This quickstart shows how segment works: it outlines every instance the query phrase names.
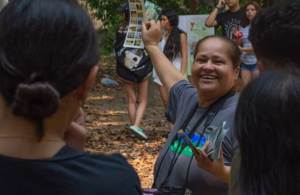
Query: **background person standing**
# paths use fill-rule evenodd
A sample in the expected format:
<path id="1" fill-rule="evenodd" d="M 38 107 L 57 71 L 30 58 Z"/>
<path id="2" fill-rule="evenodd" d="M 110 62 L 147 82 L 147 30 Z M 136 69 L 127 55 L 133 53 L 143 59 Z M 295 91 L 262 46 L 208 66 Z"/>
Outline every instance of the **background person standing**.
<path id="1" fill-rule="evenodd" d="M 243 16 L 244 9 L 239 5 L 239 0 L 219 0 L 218 4 L 213 10 L 207 18 L 204 24 L 208 27 L 217 27 L 217 29 L 220 25 L 222 28 L 222 35 L 225 36 L 229 37 L 231 39 L 233 38 L 232 33 L 236 26 L 240 25 L 242 20 Z M 219 10 L 223 9 L 226 3 L 229 9 L 223 13 L 218 14 Z"/>
<path id="2" fill-rule="evenodd" d="M 188 45 L 187 41 L 187 37 L 184 31 L 178 28 L 179 18 L 175 10 L 170 9 L 162 12 L 160 18 L 163 30 L 162 38 L 158 46 L 165 55 L 172 63 L 174 67 L 184 75 L 186 70 L 187 64 L 187 55 L 188 51 L 187 49 Z M 159 78 L 154 70 L 153 75 L 154 81 L 158 86 L 160 93 L 165 109 L 167 108 L 169 96 Z M 169 130 L 172 130 L 173 124 L 169 122 Z"/>
<path id="3" fill-rule="evenodd" d="M 208 27 L 214 27 L 218 28 L 220 25 L 222 29 L 222 35 L 225 36 L 230 37 L 228 38 L 233 39 L 233 35 L 232 33 L 236 27 L 240 25 L 243 17 L 244 8 L 240 7 L 239 2 L 239 0 L 219 0 L 218 4 L 213 10 L 207 18 L 204 24 Z M 243 83 L 241 79 L 241 75 L 240 75 L 235 84 L 235 87 L 237 91 L 242 91 L 243 87 Z M 225 5 L 227 5 L 229 9 L 223 13 L 218 14 L 218 12 L 222 9 L 224 9 Z"/>
<path id="4" fill-rule="evenodd" d="M 259 73 L 257 63 L 257 59 L 254 53 L 252 45 L 248 38 L 252 20 L 255 16 L 260 10 L 260 7 L 258 3 L 254 1 L 251 1 L 245 5 L 244 14 L 242 22 L 241 27 L 237 27 L 233 33 L 237 43 L 239 46 L 241 53 L 242 51 L 241 59 L 242 63 L 241 64 L 241 75 L 244 86 L 246 86 L 249 82 L 249 81 L 255 77 L 257 77 Z"/>
<path id="5" fill-rule="evenodd" d="M 130 4 L 126 3 L 121 7 L 116 10 L 121 12 L 124 22 L 123 24 L 119 26 L 116 32 L 116 40 L 114 44 L 116 63 L 117 74 L 123 82 L 123 85 L 126 91 L 129 117 L 131 125 L 129 128 L 132 133 L 139 139 L 147 139 L 147 137 L 144 133 L 140 126 L 141 121 L 143 117 L 147 106 L 148 90 L 148 77 L 151 76 L 152 70 L 153 69 L 150 58 L 148 54 L 145 49 L 132 48 L 123 46 L 124 42 L 125 42 L 129 24 L 130 20 L 129 5 Z M 138 106 L 137 104 L 138 99 Z"/>

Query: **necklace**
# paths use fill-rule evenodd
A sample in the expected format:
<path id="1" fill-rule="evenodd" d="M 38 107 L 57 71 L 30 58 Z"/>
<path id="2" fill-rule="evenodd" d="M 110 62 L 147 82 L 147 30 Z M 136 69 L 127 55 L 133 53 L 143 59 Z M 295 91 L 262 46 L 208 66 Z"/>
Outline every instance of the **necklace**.
<path id="1" fill-rule="evenodd" d="M 32 136 L 22 135 L 0 135 L 0 140 L 1 138 L 6 139 L 13 139 L 18 138 L 16 139 L 21 139 L 23 138 L 36 140 L 41 141 L 57 142 L 61 142 L 65 143 L 65 141 L 61 139 L 49 138 L 44 138 L 40 139 L 36 137 Z"/>

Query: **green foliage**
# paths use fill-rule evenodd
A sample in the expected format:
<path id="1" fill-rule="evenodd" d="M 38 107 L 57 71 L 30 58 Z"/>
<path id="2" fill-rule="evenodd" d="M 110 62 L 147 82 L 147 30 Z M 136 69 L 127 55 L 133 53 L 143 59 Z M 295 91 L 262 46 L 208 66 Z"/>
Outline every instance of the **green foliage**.
<path id="1" fill-rule="evenodd" d="M 99 49 L 100 59 L 101 61 L 110 62 L 114 61 L 113 52 L 113 43 L 115 39 L 115 32 L 118 26 L 122 23 L 122 19 L 120 13 L 115 10 L 126 2 L 127 1 L 119 2 L 121 1 L 111 0 L 85 0 L 84 7 L 91 13 L 92 17 L 102 22 L 102 26 L 101 26 L 97 29 L 99 44 Z"/>
<path id="2" fill-rule="evenodd" d="M 114 28 L 99 28 L 97 31 L 98 35 L 99 51 L 100 61 L 107 62 L 111 64 L 113 64 L 115 60 L 113 54 L 114 53 L 113 48 L 113 43 L 115 39 L 115 32 Z"/>
<path id="3" fill-rule="evenodd" d="M 115 38 L 115 32 L 118 26 L 121 24 L 122 20 L 120 13 L 115 10 L 124 4 L 128 0 L 82 0 L 84 7 L 91 13 L 92 17 L 102 21 L 102 26 L 98 30 L 99 37 L 99 41 L 100 55 L 102 59 L 109 57 L 110 59 L 114 57 L 112 55 L 113 53 L 113 42 Z M 188 15 L 190 8 L 190 0 L 164 0 L 166 1 L 158 0 L 148 0 L 164 9 L 174 9 L 180 15 Z M 201 6 L 197 4 L 197 14 L 209 14 L 215 5 L 218 0 L 201 0 Z"/>
<path id="4" fill-rule="evenodd" d="M 116 24 L 120 22 L 120 14 L 115 10 L 119 7 L 126 1 L 123 1 L 123 3 L 119 1 L 111 0 L 85 0 L 86 2 L 87 7 L 92 11 L 92 16 L 102 21 L 104 27 L 114 26 L 114 24 Z"/>
<path id="5" fill-rule="evenodd" d="M 162 7 L 163 11 L 165 9 L 173 9 L 180 15 L 185 15 L 189 14 L 189 9 L 190 5 L 189 4 L 190 0 L 182 0 L 184 1 L 176 0 L 164 0 L 166 1 L 159 0 L 148 0 L 151 2 L 161 7 Z"/>
<path id="6" fill-rule="evenodd" d="M 93 10 L 93 16 L 98 19 L 102 21 L 104 26 L 107 27 L 112 26 L 110 25 L 118 24 L 120 21 L 119 13 L 115 10 L 126 2 L 128 1 L 124 0 L 119 0 L 121 1 L 113 0 L 85 0 L 86 6 L 92 10 Z M 176 10 L 179 15 L 187 15 L 189 14 L 190 4 L 190 0 L 164 0 L 166 1 L 158 0 L 148 0 L 151 2 L 163 8 L 164 9 L 172 9 Z M 200 14 L 206 14 L 210 13 L 215 4 L 216 4 L 217 0 L 200 0 L 201 2 L 201 7 L 199 4 L 197 7 L 197 13 Z"/>

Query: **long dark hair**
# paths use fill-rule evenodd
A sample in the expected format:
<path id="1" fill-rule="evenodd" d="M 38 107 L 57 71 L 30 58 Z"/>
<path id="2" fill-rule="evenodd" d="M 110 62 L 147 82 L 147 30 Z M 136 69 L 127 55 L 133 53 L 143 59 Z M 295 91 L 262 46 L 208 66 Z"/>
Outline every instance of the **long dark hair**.
<path id="1" fill-rule="evenodd" d="M 258 78 L 249 83 L 244 89 L 240 97 L 235 116 L 235 129 L 241 152 L 241 163 L 238 182 L 241 188 L 242 194 L 257 195 L 292 194 L 300 194 L 300 161 L 300 144 L 299 140 L 300 134 L 300 122 L 299 118 L 300 114 L 300 69 L 281 69 L 272 73 L 272 71 L 265 73 Z"/>
<path id="2" fill-rule="evenodd" d="M 252 2 L 248 2 L 244 7 L 244 11 L 242 20 L 241 25 L 241 26 L 245 28 L 247 26 L 250 24 L 250 20 L 248 18 L 246 14 L 246 10 L 248 5 L 252 5 L 254 6 L 257 13 L 261 10 L 260 6 L 259 5 L 256 1 L 250 1 Z"/>
<path id="3" fill-rule="evenodd" d="M 86 80 L 90 70 L 98 62 L 97 37 L 92 22 L 87 14 L 76 0 L 13 0 L 1 11 L 0 18 L 0 76 L 1 80 L 0 85 L 0 92 L 7 104 L 11 108 L 14 115 L 23 117 L 37 122 L 38 132 L 42 137 L 43 134 L 43 119 L 52 115 L 58 108 L 60 99 L 76 88 Z"/>
<path id="4" fill-rule="evenodd" d="M 170 25 L 170 26 L 174 27 L 171 32 L 168 38 L 163 52 L 167 58 L 171 61 L 176 58 L 180 56 L 182 56 L 181 45 L 181 40 L 180 36 L 182 32 L 183 33 L 185 32 L 178 28 L 179 20 L 179 18 L 175 10 L 169 9 L 170 10 L 166 10 L 161 13 L 160 17 L 163 15 L 167 17 L 169 21 Z"/>
<path id="5" fill-rule="evenodd" d="M 116 41 L 120 41 L 124 42 L 126 37 L 126 33 L 128 29 L 127 28 L 129 24 L 130 20 L 129 4 L 127 3 L 126 3 L 121 7 L 125 8 L 127 8 L 122 11 L 122 15 L 124 12 L 125 17 L 123 21 L 122 20 L 122 24 L 116 29 Z M 121 31 L 121 33 L 119 33 L 117 32 Z"/>

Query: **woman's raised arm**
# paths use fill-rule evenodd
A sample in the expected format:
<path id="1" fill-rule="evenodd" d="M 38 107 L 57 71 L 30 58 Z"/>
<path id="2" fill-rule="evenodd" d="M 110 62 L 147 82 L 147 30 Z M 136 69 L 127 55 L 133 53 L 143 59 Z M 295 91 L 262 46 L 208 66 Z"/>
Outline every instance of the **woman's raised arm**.
<path id="1" fill-rule="evenodd" d="M 166 57 L 164 53 L 159 49 L 158 44 L 161 38 L 161 26 L 160 21 L 155 22 L 154 20 L 149 21 L 151 22 L 143 23 L 142 28 L 142 37 L 145 47 L 145 48 L 150 56 L 153 65 L 155 69 L 157 74 L 166 90 L 168 94 L 169 92 L 171 87 L 176 83 L 181 80 L 185 79 L 184 75 L 179 72 Z"/>

